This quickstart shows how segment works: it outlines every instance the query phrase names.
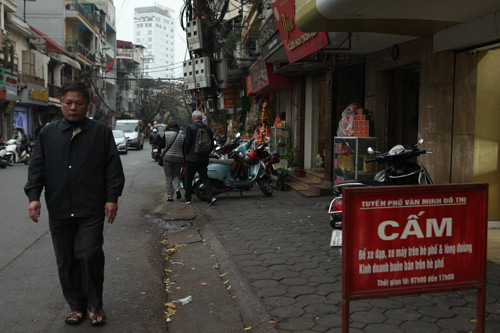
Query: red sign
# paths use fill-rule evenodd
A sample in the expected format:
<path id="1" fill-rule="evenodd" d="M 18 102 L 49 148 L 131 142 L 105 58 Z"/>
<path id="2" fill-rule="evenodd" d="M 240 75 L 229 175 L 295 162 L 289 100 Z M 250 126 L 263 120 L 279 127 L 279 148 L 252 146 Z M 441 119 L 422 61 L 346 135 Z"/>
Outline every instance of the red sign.
<path id="1" fill-rule="evenodd" d="M 299 30 L 295 23 L 295 0 L 276 0 L 272 6 L 274 16 L 277 23 L 290 64 L 328 45 L 329 43 L 328 34 L 325 32 L 311 32 L 305 33 Z"/>
<path id="2" fill-rule="evenodd" d="M 356 299 L 441 291 L 478 288 L 485 283 L 486 264 L 487 210 L 488 184 L 404 186 L 352 188 L 344 190 L 343 241 L 343 290 L 345 299 Z"/>
<path id="3" fill-rule="evenodd" d="M 230 109 L 235 108 L 235 90 L 233 89 L 224 89 L 224 109 Z"/>

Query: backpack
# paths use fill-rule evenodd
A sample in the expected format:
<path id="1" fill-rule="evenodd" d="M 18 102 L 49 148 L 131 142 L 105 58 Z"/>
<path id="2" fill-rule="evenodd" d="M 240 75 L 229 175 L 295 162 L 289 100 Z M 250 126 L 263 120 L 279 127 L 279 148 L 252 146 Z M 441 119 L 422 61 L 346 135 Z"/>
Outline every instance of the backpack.
<path id="1" fill-rule="evenodd" d="M 204 154 L 208 154 L 211 152 L 212 148 L 212 141 L 209 134 L 208 133 L 205 128 L 205 126 L 201 127 L 197 125 L 195 125 L 199 128 L 196 135 L 196 139 L 194 147 L 194 152 L 197 153 Z"/>

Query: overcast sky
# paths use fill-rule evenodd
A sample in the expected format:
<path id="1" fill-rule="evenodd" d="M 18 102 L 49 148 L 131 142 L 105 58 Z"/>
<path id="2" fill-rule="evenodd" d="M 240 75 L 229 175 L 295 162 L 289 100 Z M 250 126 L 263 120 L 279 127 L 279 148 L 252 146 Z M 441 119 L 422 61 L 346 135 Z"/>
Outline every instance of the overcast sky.
<path id="1" fill-rule="evenodd" d="M 123 0 L 114 0 L 114 4 L 116 9 L 117 31 L 117 39 L 126 41 L 135 42 L 133 32 L 134 32 L 133 23 L 134 8 L 139 7 L 151 6 L 157 3 L 163 6 L 173 9 L 175 12 L 174 17 L 176 21 L 175 58 L 176 77 L 182 77 L 182 62 L 186 56 L 186 36 L 180 25 L 180 13 L 184 0 Z"/>

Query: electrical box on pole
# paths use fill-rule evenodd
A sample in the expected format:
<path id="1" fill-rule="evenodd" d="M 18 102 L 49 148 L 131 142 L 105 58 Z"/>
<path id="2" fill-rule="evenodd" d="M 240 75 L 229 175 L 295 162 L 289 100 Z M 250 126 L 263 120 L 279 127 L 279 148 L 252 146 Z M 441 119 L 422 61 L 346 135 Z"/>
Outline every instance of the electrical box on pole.
<path id="1" fill-rule="evenodd" d="M 211 87 L 211 80 L 210 57 L 201 57 L 190 60 L 184 61 L 183 65 L 184 87 L 185 90 L 189 90 L 200 89 L 204 88 Z"/>
<path id="2" fill-rule="evenodd" d="M 195 19 L 197 20 L 189 21 L 187 24 L 186 30 L 187 38 L 187 42 L 189 51 L 195 51 L 203 49 L 202 23 L 203 22 L 199 19 Z"/>

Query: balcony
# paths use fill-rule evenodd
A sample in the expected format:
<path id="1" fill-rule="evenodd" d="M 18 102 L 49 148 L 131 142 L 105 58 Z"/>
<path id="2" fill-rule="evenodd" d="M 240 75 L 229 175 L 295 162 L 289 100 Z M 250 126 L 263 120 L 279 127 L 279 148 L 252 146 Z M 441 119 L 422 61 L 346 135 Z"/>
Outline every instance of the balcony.
<path id="1" fill-rule="evenodd" d="M 61 91 L 61 87 L 57 86 L 53 84 L 48 84 L 49 94 L 50 97 L 55 97 L 59 98 L 60 96 Z"/>
<path id="2" fill-rule="evenodd" d="M 67 43 L 65 47 L 66 49 L 67 50 L 71 52 L 80 54 L 82 57 L 94 63 L 96 62 L 96 57 L 95 53 L 94 53 L 88 49 L 82 44 L 79 42 L 69 42 L 71 43 Z"/>
<path id="3" fill-rule="evenodd" d="M 22 73 L 20 73 L 19 77 L 19 81 L 22 83 L 31 83 L 40 86 L 45 86 L 45 80 L 28 74 Z"/>
<path id="4" fill-rule="evenodd" d="M 84 8 L 81 3 L 75 2 L 70 2 L 72 3 L 67 3 L 65 7 L 67 12 L 68 12 L 67 17 L 75 17 L 79 14 L 92 26 L 96 27 L 100 25 L 98 23 L 97 21 L 89 11 Z M 73 15 L 69 14 L 72 12 L 76 13 Z"/>

